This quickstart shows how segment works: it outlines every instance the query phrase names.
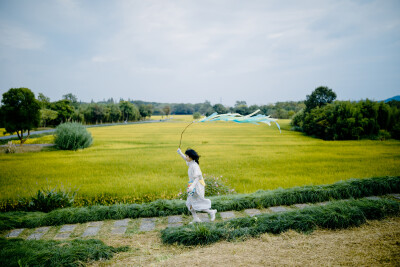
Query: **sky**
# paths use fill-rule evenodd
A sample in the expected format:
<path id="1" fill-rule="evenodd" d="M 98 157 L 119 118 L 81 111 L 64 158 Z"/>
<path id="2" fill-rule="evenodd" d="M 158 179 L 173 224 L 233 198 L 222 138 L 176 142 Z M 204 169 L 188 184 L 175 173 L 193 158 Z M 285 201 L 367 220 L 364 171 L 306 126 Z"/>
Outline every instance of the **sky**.
<path id="1" fill-rule="evenodd" d="M 42 93 L 53 101 L 60 100 L 64 94 L 72 93 L 80 100 L 86 102 L 112 98 L 117 101 L 125 99 L 167 103 L 202 103 L 207 100 L 214 104 L 220 103 L 231 107 L 238 101 L 246 101 L 248 105 L 259 105 L 275 103 L 281 101 L 302 101 L 317 87 L 326 86 L 332 89 L 340 100 L 382 100 L 400 94 L 400 0 L 359 1 L 325 0 L 276 0 L 180 0 L 79 0 L 0 0 L 0 95 L 12 88 L 27 87 L 37 95 Z"/>

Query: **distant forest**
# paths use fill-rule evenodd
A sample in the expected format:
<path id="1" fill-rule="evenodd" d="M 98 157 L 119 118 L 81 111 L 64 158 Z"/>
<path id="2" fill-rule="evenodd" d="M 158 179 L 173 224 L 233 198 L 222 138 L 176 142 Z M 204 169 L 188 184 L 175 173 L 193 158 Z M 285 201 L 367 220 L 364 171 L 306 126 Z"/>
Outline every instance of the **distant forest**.
<path id="1" fill-rule="evenodd" d="M 260 114 L 269 115 L 274 118 L 285 119 L 290 118 L 305 107 L 304 101 L 295 102 L 291 101 L 258 106 L 254 105 L 248 106 L 245 101 L 237 101 L 233 107 L 225 106 L 221 104 L 212 105 L 208 100 L 203 103 L 192 104 L 178 103 L 165 103 L 149 102 L 129 99 L 127 100 L 121 99 L 117 102 L 112 98 L 103 101 L 87 103 L 78 101 L 76 96 L 70 93 L 63 96 L 61 100 L 50 102 L 49 98 L 40 93 L 38 98 L 41 108 L 41 126 L 55 126 L 63 122 L 70 121 L 77 121 L 86 124 L 111 123 L 117 122 L 145 120 L 154 115 L 162 116 L 179 115 L 202 115 L 207 116 L 215 112 L 220 113 L 238 113 L 244 115 L 250 114 L 260 108 Z"/>

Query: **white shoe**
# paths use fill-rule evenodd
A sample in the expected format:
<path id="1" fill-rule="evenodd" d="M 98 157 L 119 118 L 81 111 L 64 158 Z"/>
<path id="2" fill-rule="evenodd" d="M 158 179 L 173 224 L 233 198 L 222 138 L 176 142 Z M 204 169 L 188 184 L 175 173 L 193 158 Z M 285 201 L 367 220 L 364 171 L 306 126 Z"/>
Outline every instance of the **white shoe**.
<path id="1" fill-rule="evenodd" d="M 196 218 L 194 218 L 192 222 L 188 223 L 190 224 L 202 222 L 197 216 Z"/>
<path id="2" fill-rule="evenodd" d="M 212 221 L 216 220 L 215 219 L 215 215 L 217 212 L 217 210 L 211 210 L 210 213 L 209 212 L 211 218 L 209 219 Z"/>

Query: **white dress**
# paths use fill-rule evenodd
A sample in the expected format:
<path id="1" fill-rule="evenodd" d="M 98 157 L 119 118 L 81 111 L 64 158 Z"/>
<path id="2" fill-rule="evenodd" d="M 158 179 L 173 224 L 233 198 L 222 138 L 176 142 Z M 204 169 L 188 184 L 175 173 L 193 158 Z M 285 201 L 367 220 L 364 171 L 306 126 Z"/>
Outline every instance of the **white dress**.
<path id="1" fill-rule="evenodd" d="M 205 193 L 204 181 L 202 175 L 199 165 L 193 160 L 185 163 L 189 166 L 188 170 L 189 182 L 194 184 L 195 191 L 192 195 L 188 195 L 187 202 L 186 200 L 186 205 L 190 211 L 190 206 L 196 211 L 203 211 L 211 209 L 211 202 L 209 199 L 205 199 L 204 195 Z M 185 155 L 183 153 L 179 153 L 184 159 Z"/>

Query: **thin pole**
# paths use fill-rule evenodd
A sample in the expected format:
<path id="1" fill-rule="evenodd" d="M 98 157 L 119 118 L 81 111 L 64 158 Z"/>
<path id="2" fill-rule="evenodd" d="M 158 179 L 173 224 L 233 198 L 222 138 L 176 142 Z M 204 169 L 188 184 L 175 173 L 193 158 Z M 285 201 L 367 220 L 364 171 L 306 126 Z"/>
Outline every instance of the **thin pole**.
<path id="1" fill-rule="evenodd" d="M 181 146 L 182 136 L 185 131 L 189 126 L 195 122 L 196 121 L 192 121 L 189 125 L 187 125 L 183 131 L 182 131 L 180 140 L 179 149 Z"/>

